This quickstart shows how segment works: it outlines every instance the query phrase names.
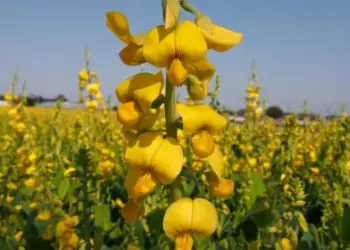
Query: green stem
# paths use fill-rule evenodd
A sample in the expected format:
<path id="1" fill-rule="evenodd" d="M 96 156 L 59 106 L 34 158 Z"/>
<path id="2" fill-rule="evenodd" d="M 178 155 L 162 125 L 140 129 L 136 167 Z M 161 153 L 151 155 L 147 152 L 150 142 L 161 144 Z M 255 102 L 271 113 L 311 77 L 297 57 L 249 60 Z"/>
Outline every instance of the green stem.
<path id="1" fill-rule="evenodd" d="M 167 79 L 166 84 L 166 90 L 165 101 L 164 106 L 165 104 L 165 109 L 166 127 L 167 135 L 176 139 L 177 139 L 176 115 L 176 90 L 174 86 L 170 83 L 169 79 Z"/>
<path id="2" fill-rule="evenodd" d="M 184 10 L 193 14 L 197 17 L 202 14 L 197 10 L 190 4 L 188 0 L 181 0 L 180 2 L 181 6 Z"/>
<path id="3" fill-rule="evenodd" d="M 165 103 L 164 101 L 165 109 L 166 127 L 166 131 L 168 136 L 177 139 L 176 113 L 176 88 L 171 83 L 169 79 L 167 78 L 166 82 L 166 86 Z M 181 198 L 181 192 L 179 186 L 180 183 L 179 176 L 173 183 L 170 188 L 171 198 L 172 201 L 175 201 Z"/>

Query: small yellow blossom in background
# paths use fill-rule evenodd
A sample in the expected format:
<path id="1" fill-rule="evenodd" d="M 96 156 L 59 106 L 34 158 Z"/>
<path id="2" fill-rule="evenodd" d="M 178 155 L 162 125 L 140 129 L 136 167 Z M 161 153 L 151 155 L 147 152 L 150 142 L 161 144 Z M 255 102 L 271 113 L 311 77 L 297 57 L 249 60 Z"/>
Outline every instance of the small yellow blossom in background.
<path id="1" fill-rule="evenodd" d="M 38 220 L 45 221 L 50 220 L 51 216 L 51 212 L 47 210 L 42 210 L 44 211 L 41 211 L 37 214 L 36 219 Z"/>

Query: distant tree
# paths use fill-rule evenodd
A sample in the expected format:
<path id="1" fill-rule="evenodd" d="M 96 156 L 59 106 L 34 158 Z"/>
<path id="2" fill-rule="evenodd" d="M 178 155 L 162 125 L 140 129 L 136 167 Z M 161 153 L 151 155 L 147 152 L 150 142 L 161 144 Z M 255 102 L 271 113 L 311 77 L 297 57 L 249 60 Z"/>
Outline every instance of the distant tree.
<path id="1" fill-rule="evenodd" d="M 265 111 L 266 113 L 266 115 L 274 119 L 282 118 L 284 115 L 284 113 L 282 109 L 278 106 L 271 106 Z"/>
<path id="2" fill-rule="evenodd" d="M 245 116 L 245 109 L 244 108 L 239 110 L 238 110 L 236 114 L 238 115 L 236 116 Z"/>
<path id="3" fill-rule="evenodd" d="M 0 95 L 0 100 L 4 100 L 4 96 L 2 95 Z"/>
<path id="4" fill-rule="evenodd" d="M 58 95 L 55 99 L 55 101 L 56 101 L 60 100 L 64 102 L 68 101 L 68 99 L 63 95 L 62 94 Z"/>

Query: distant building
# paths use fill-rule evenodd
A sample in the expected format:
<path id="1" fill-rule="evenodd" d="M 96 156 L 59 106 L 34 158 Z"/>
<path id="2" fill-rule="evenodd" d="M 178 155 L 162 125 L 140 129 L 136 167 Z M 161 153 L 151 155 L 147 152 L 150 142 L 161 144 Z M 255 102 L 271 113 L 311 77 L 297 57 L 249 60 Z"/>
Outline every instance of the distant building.
<path id="1" fill-rule="evenodd" d="M 0 107 L 4 107 L 8 106 L 8 103 L 5 101 L 1 101 L 0 99 Z"/>

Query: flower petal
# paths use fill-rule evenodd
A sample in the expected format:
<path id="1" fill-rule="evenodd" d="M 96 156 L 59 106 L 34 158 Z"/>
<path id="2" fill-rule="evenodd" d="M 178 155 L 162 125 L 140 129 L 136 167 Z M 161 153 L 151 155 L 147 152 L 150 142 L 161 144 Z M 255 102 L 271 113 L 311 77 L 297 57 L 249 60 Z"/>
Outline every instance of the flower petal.
<path id="1" fill-rule="evenodd" d="M 192 136 L 191 141 L 191 146 L 195 155 L 201 158 L 205 158 L 211 155 L 214 151 L 215 147 L 215 143 L 212 137 L 209 133 L 208 131 L 202 131 Z"/>
<path id="2" fill-rule="evenodd" d="M 158 150 L 154 154 L 152 158 L 152 172 L 162 184 L 166 185 L 172 183 L 180 173 L 182 169 L 183 163 L 184 161 L 182 148 L 178 142 L 178 141 L 171 137 L 166 137 L 162 142 Z M 171 161 L 168 160 L 171 158 Z"/>
<path id="3" fill-rule="evenodd" d="M 175 55 L 175 34 L 174 29 L 165 29 L 163 25 L 157 27 L 150 30 L 144 42 L 143 50 L 143 54 L 146 60 L 151 64 L 157 67 L 169 67 L 171 62 Z"/>
<path id="4" fill-rule="evenodd" d="M 171 84 L 176 85 L 174 86 L 179 86 L 183 84 L 187 78 L 188 74 L 187 70 L 186 70 L 182 64 L 182 62 L 177 58 L 173 60 L 170 67 L 167 72 L 168 79 L 170 80 Z"/>
<path id="5" fill-rule="evenodd" d="M 206 130 L 211 134 L 220 132 L 227 124 L 227 120 L 223 116 L 219 114 L 215 111 L 208 105 L 204 104 L 188 105 L 177 103 L 176 108 L 178 112 L 182 118 L 185 131 L 191 134 L 196 134 L 202 130 Z"/>
<path id="6" fill-rule="evenodd" d="M 143 51 L 142 46 L 140 46 L 134 43 L 130 43 L 119 52 L 119 55 L 123 63 L 129 66 L 136 66 L 145 63 L 146 61 L 143 55 Z"/>
<path id="7" fill-rule="evenodd" d="M 170 239 L 174 239 L 189 231 L 191 227 L 192 218 L 193 214 L 192 212 L 193 204 L 193 200 L 189 198 L 181 198 L 170 205 L 166 211 L 163 221 L 163 228 L 165 233 Z"/>
<path id="8" fill-rule="evenodd" d="M 153 155 L 159 148 L 162 143 L 163 139 L 162 134 L 157 132 L 146 132 L 139 135 L 133 144 L 128 146 L 126 149 L 124 158 L 126 163 L 131 167 L 135 169 L 146 171 L 150 170 L 152 167 L 151 162 Z"/>
<path id="9" fill-rule="evenodd" d="M 126 102 L 132 100 L 136 101 L 139 105 L 141 109 L 145 112 L 151 108 L 152 103 L 160 94 L 163 88 L 164 84 L 162 73 L 160 72 L 155 74 L 149 73 L 140 73 L 133 76 L 125 80 L 116 86 L 116 95 L 120 102 Z"/>
<path id="10" fill-rule="evenodd" d="M 218 52 L 224 52 L 228 50 L 241 43 L 243 39 L 243 34 L 238 32 L 235 32 L 223 27 L 213 24 L 212 23 L 212 27 L 211 32 L 206 31 L 205 29 L 201 29 L 201 31 L 207 43 L 208 48 L 214 50 Z"/>
<path id="11" fill-rule="evenodd" d="M 217 178 L 221 178 L 222 175 L 224 170 L 224 161 L 223 156 L 220 150 L 219 146 L 216 145 L 214 151 L 209 157 L 205 159 L 211 166 L 211 167 Z"/>
<path id="12" fill-rule="evenodd" d="M 111 32 L 112 32 L 126 45 L 130 43 L 135 41 L 133 37 L 130 32 L 129 25 L 128 21 L 126 17 L 123 13 L 116 11 L 110 11 L 106 13 L 106 25 Z"/>
<path id="13" fill-rule="evenodd" d="M 150 172 L 145 172 L 131 168 L 129 168 L 126 176 L 125 179 L 124 185 L 127 191 L 129 196 L 135 201 L 136 201 L 144 197 L 152 191 L 156 186 L 158 181 L 157 180 Z"/>
<path id="14" fill-rule="evenodd" d="M 130 102 L 123 103 L 118 107 L 117 111 L 117 115 L 118 121 L 124 125 L 125 126 L 130 128 L 135 126 L 140 120 L 142 116 L 143 115 L 141 110 L 139 107 L 134 101 L 130 101 Z"/>
<path id="15" fill-rule="evenodd" d="M 212 235 L 215 231 L 217 227 L 218 223 L 218 218 L 216 209 L 213 204 L 208 201 L 208 200 L 201 198 L 197 198 L 193 200 L 193 212 L 192 210 L 193 215 L 192 220 L 191 231 L 196 235 L 204 236 L 208 236 Z"/>
<path id="16" fill-rule="evenodd" d="M 201 33 L 200 29 L 197 25 L 192 22 L 188 21 L 184 21 L 177 26 L 175 32 L 175 49 L 176 57 L 186 60 L 193 61 L 197 61 L 202 59 L 206 55 L 207 49 L 206 41 Z"/>
<path id="17" fill-rule="evenodd" d="M 201 81 L 210 81 L 213 77 L 215 73 L 215 69 L 213 65 L 209 63 L 209 62 L 206 57 L 204 57 L 200 60 L 196 61 L 187 60 L 187 59 L 182 60 L 183 65 L 188 72 L 190 74 L 194 75 Z"/>

